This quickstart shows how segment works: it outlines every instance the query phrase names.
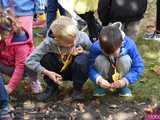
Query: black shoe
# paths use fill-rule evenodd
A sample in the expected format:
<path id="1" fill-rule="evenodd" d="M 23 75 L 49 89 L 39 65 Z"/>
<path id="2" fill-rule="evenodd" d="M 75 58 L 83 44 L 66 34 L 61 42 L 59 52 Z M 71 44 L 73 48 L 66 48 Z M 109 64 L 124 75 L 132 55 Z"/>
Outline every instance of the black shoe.
<path id="1" fill-rule="evenodd" d="M 73 100 L 83 100 L 85 97 L 84 93 L 78 90 L 74 90 L 71 96 Z"/>
<path id="2" fill-rule="evenodd" d="M 59 92 L 58 88 L 56 87 L 57 88 L 51 87 L 47 87 L 45 91 L 46 92 L 41 93 L 37 95 L 36 94 L 36 99 L 39 101 L 43 101 L 47 100 L 52 97 L 56 96 Z"/>

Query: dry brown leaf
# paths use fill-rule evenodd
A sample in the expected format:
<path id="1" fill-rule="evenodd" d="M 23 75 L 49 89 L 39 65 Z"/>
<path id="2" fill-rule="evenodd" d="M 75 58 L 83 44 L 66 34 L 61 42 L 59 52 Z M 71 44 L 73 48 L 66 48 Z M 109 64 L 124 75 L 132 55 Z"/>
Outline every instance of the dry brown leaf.
<path id="1" fill-rule="evenodd" d="M 146 32 L 150 32 L 155 31 L 155 25 L 151 24 L 149 25 L 147 25 L 146 28 Z"/>
<path id="2" fill-rule="evenodd" d="M 155 66 L 153 69 L 153 70 L 156 74 L 160 76 L 160 66 Z"/>
<path id="3" fill-rule="evenodd" d="M 112 116 L 110 115 L 106 118 L 104 119 L 106 120 L 113 120 Z"/>
<path id="4" fill-rule="evenodd" d="M 114 104 L 112 104 L 108 107 L 112 109 L 118 108 L 118 106 Z"/>
<path id="5" fill-rule="evenodd" d="M 24 113 L 23 118 L 25 120 L 30 120 L 30 115 L 28 113 Z"/>
<path id="6" fill-rule="evenodd" d="M 147 79 L 148 78 L 144 78 L 140 80 L 141 83 L 145 83 L 145 82 Z"/>
<path id="7" fill-rule="evenodd" d="M 78 105 L 80 112 L 85 112 L 85 105 L 83 103 L 79 103 L 76 105 Z"/>
<path id="8" fill-rule="evenodd" d="M 24 81 L 25 88 L 24 86 L 25 90 L 25 92 L 28 93 L 30 93 L 31 89 L 30 83 L 28 81 Z"/>
<path id="9" fill-rule="evenodd" d="M 144 108 L 144 111 L 148 113 L 152 113 L 153 111 L 153 109 L 151 108 Z"/>
<path id="10" fill-rule="evenodd" d="M 148 105 L 148 107 L 144 108 L 144 111 L 147 112 L 151 113 L 154 112 L 154 111 L 156 107 L 156 105 Z"/>
<path id="11" fill-rule="evenodd" d="M 26 109 L 31 109 L 35 108 L 35 103 L 29 100 L 27 100 L 23 103 L 23 107 Z"/>
<path id="12" fill-rule="evenodd" d="M 66 105 L 71 105 L 72 101 L 72 98 L 70 97 L 66 97 L 63 99 L 63 103 Z"/>

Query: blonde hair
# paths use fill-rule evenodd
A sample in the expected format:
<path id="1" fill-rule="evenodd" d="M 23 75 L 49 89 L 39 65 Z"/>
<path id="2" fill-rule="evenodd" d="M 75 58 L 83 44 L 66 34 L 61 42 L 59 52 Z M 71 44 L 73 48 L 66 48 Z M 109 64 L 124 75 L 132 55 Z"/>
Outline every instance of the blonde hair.
<path id="1" fill-rule="evenodd" d="M 0 25 L 2 30 L 3 28 L 3 32 L 8 32 L 6 31 L 12 32 L 14 30 L 15 33 L 20 33 L 21 32 L 21 28 L 15 18 L 15 16 L 14 16 L 9 12 L 11 11 L 2 10 L 4 9 L 0 8 Z M 15 26 L 16 30 L 13 29 Z"/>
<path id="2" fill-rule="evenodd" d="M 61 16 L 58 18 L 52 23 L 50 28 L 55 36 L 67 37 L 69 35 L 75 35 L 78 31 L 78 29 L 74 21 L 70 18 L 66 16 Z"/>

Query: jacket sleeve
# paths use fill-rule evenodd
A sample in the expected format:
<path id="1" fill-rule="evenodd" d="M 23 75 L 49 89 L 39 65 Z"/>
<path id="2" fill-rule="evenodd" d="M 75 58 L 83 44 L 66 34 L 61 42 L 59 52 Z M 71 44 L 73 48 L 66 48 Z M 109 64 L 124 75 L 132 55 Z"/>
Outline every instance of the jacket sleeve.
<path id="1" fill-rule="evenodd" d="M 9 6 L 9 0 L 0 0 L 0 7 L 4 9 L 7 9 Z"/>
<path id="2" fill-rule="evenodd" d="M 38 13 L 43 13 L 45 9 L 46 0 L 34 0 L 35 6 L 35 12 Z"/>
<path id="3" fill-rule="evenodd" d="M 83 32 L 79 32 L 79 39 L 80 43 L 79 43 L 85 50 L 89 51 L 90 47 L 91 47 L 92 43 L 90 40 L 90 39 L 87 34 Z"/>
<path id="4" fill-rule="evenodd" d="M 15 90 L 21 80 L 23 79 L 24 71 L 25 67 L 25 63 L 24 63 L 29 53 L 30 49 L 28 45 L 16 45 L 15 48 L 15 68 L 10 80 L 9 79 L 8 87 L 14 90 L 14 88 Z"/>
<path id="5" fill-rule="evenodd" d="M 132 84 L 136 82 L 140 77 L 143 73 L 144 71 L 144 64 L 140 54 L 135 43 L 133 42 L 135 41 L 129 40 L 130 44 L 129 42 L 130 45 L 128 46 L 131 46 L 128 51 L 128 53 L 132 60 L 132 63 L 130 71 L 124 76 L 125 80 L 126 78 L 130 84 Z"/>
<path id="6" fill-rule="evenodd" d="M 26 66 L 34 71 L 41 73 L 45 68 L 40 64 L 40 60 L 42 59 L 44 55 L 48 53 L 50 50 L 49 43 L 50 45 L 49 41 L 43 40 L 45 41 L 41 42 L 41 44 L 35 48 L 26 60 L 25 62 Z"/>
<path id="7" fill-rule="evenodd" d="M 89 63 L 90 61 L 89 70 L 89 78 L 94 81 L 96 81 L 96 78 L 101 75 L 98 73 L 98 70 L 97 72 L 94 66 L 96 57 L 101 54 L 101 51 L 99 46 L 99 42 L 98 41 L 96 42 L 91 46 L 89 56 Z"/>

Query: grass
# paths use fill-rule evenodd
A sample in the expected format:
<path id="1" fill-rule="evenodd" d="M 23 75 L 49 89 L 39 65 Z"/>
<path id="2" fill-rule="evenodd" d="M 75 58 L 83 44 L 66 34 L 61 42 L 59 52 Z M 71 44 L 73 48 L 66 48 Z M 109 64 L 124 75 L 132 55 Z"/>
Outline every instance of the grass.
<path id="1" fill-rule="evenodd" d="M 158 65 L 160 65 L 160 42 L 150 41 L 148 41 L 142 40 L 142 35 L 139 35 L 139 36 L 136 42 L 138 47 L 139 47 L 140 52 L 144 60 L 145 68 L 144 74 L 142 78 L 140 78 L 144 80 L 144 83 L 141 83 L 139 82 L 132 87 L 135 97 L 135 99 L 144 100 L 150 99 L 152 95 L 153 96 L 156 96 L 158 100 L 160 97 L 160 80 L 160 76 L 156 75 L 156 74 L 153 70 L 154 67 Z"/>
<path id="2" fill-rule="evenodd" d="M 150 41 L 146 41 L 142 39 L 143 32 L 139 34 L 136 41 L 138 47 L 144 61 L 145 67 L 144 74 L 141 79 L 135 84 L 131 86 L 131 88 L 133 92 L 134 97 L 132 97 L 131 101 L 137 100 L 140 101 L 145 101 L 150 100 L 153 96 L 158 100 L 160 100 L 160 76 L 156 75 L 156 74 L 153 70 L 154 67 L 156 66 L 160 66 L 160 42 Z M 89 93 L 91 93 L 93 90 L 93 86 L 91 82 L 92 81 L 87 81 L 87 82 L 84 87 L 88 94 Z M 147 16 L 145 19 L 149 16 L 153 16 L 153 14 L 151 6 L 153 6 L 154 8 L 152 9 L 155 9 L 154 5 L 155 4 L 155 0 L 152 0 L 152 2 L 150 2 L 149 9 L 146 16 Z M 121 98 L 116 96 L 115 98 L 113 93 L 106 95 L 107 99 L 112 99 L 121 100 Z M 36 46 L 41 42 L 41 39 L 36 37 L 35 37 L 34 41 Z M 18 89 L 18 93 L 23 94 L 24 92 L 24 85 Z M 34 33 L 41 31 L 40 29 L 36 29 L 35 28 Z M 88 99 L 92 98 L 91 95 L 92 94 L 90 94 L 87 96 L 87 100 Z M 141 30 L 144 31 L 144 24 L 146 23 L 143 23 L 142 28 Z M 143 80 L 145 82 L 140 82 L 140 80 Z M 143 21 L 147 22 L 145 20 Z"/>
<path id="3" fill-rule="evenodd" d="M 160 65 L 160 42 L 150 41 L 146 41 L 142 39 L 142 34 L 143 36 L 142 32 L 138 37 L 136 41 L 138 47 L 144 61 L 145 67 L 144 75 L 142 77 L 137 83 L 131 86 L 132 92 L 133 90 L 133 95 L 132 99 L 128 99 L 132 101 L 136 100 L 141 101 L 146 101 L 150 100 L 154 95 L 158 101 L 160 98 L 160 80 L 160 76 L 157 76 L 153 69 L 155 66 Z M 94 88 L 92 82 L 88 80 L 84 87 L 86 93 L 88 94 L 86 100 L 90 100 L 92 98 L 91 93 L 92 93 Z M 24 91 L 24 80 L 14 96 L 25 96 L 22 94 L 26 93 Z M 122 99 L 121 97 L 118 97 L 113 94 L 115 93 L 110 93 L 104 98 L 108 100 L 110 99 L 117 100 L 119 100 L 118 101 Z M 35 37 L 35 44 L 36 46 L 42 41 L 41 38 L 39 38 Z M 41 30 L 39 29 L 35 29 L 34 32 L 38 32 Z M 142 80 L 145 82 L 140 82 L 140 80 Z M 68 93 L 65 90 L 66 94 Z M 68 89 L 68 87 L 65 88 Z M 42 82 L 44 83 L 43 80 Z M 70 92 L 70 89 L 69 90 Z"/>

